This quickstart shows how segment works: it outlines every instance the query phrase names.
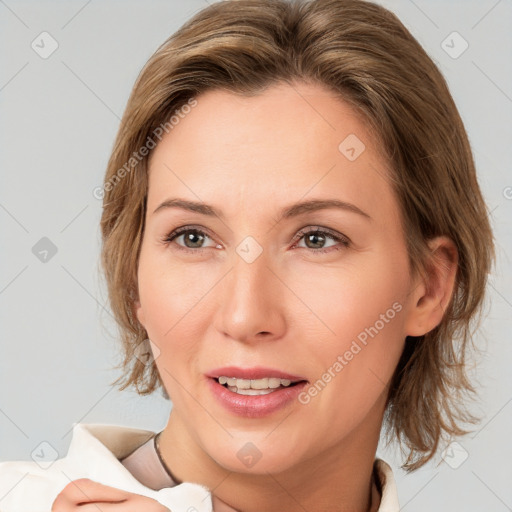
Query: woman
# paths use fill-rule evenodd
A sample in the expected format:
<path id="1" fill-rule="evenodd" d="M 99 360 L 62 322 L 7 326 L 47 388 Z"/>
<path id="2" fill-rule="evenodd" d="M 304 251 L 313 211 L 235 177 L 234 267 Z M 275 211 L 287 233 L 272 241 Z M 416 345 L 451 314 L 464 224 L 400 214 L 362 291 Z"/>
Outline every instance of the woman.
<path id="1" fill-rule="evenodd" d="M 464 422 L 472 419 L 460 399 L 473 389 L 463 367 L 471 322 L 480 309 L 492 256 L 492 236 L 465 129 L 440 71 L 394 15 L 373 3 L 356 0 L 320 0 L 296 3 L 277 0 L 242 0 L 216 3 L 199 13 L 161 46 L 142 70 L 127 105 L 103 183 L 102 258 L 112 309 L 119 324 L 126 357 L 123 389 L 133 384 L 142 395 L 161 387 L 174 403 L 168 422 L 161 434 L 115 426 L 76 425 L 68 456 L 46 469 L 19 462 L 0 464 L 0 477 L 7 493 L 0 510 L 79 510 L 159 510 L 272 511 L 399 511 L 391 468 L 375 456 L 382 425 L 406 449 L 405 469 L 415 470 L 434 457 L 443 439 L 462 434 Z"/>

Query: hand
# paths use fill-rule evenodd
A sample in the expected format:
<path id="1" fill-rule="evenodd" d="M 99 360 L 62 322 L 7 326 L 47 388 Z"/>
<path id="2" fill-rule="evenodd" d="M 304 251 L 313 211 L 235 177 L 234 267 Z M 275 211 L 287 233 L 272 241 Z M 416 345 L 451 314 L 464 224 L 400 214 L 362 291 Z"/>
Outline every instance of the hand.
<path id="1" fill-rule="evenodd" d="M 73 512 L 80 508 L 80 512 L 139 512 L 143 510 L 145 512 L 173 512 L 154 500 L 141 495 L 132 493 L 104 485 L 86 478 L 82 478 L 71 482 L 59 493 L 52 505 L 51 512 Z"/>

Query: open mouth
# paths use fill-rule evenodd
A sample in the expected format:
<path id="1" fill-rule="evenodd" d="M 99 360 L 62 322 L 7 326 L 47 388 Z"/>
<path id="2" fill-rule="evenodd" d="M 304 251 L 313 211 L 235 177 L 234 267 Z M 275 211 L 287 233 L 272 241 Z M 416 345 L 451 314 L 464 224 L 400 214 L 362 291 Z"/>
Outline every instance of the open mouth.
<path id="1" fill-rule="evenodd" d="M 273 377 L 256 379 L 244 379 L 225 376 L 221 376 L 215 379 L 218 383 L 230 391 L 242 395 L 263 395 L 272 393 L 286 388 L 290 388 L 298 384 L 307 381 L 301 380 L 294 381 L 287 379 L 282 379 Z"/>

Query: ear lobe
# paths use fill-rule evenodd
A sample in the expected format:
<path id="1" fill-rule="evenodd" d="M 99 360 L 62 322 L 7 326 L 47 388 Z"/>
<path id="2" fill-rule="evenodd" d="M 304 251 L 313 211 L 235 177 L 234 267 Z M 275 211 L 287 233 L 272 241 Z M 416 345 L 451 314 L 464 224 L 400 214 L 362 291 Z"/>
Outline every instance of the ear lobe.
<path id="1" fill-rule="evenodd" d="M 419 282 L 413 293 L 414 295 L 412 302 L 411 311 L 406 327 L 408 336 L 421 336 L 431 331 L 440 324 L 453 295 L 458 265 L 458 253 L 454 243 L 449 237 L 441 236 L 429 241 L 430 254 L 425 264 L 425 274 L 419 278 Z"/>

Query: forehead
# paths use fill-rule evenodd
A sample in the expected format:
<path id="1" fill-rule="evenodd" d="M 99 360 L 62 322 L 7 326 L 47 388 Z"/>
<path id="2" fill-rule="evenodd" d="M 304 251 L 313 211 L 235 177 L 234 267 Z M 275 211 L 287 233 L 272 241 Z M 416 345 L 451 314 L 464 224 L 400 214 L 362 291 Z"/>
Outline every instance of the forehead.
<path id="1" fill-rule="evenodd" d="M 221 201 L 227 207 L 238 208 L 256 206 L 261 209 L 263 200 L 270 209 L 274 201 L 287 202 L 308 196 L 325 195 L 346 200 L 357 197 L 362 209 L 373 210 L 377 199 L 383 205 L 393 201 L 386 164 L 365 123 L 352 107 L 321 86 L 301 84 L 292 85 L 278 84 L 255 96 L 242 96 L 223 90 L 210 90 L 197 97 L 197 103 L 162 139 L 153 152 L 150 163 L 148 204 L 150 209 L 169 194 L 197 199 Z"/>

